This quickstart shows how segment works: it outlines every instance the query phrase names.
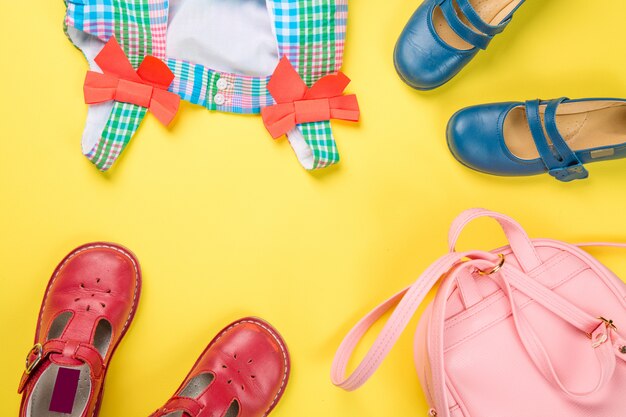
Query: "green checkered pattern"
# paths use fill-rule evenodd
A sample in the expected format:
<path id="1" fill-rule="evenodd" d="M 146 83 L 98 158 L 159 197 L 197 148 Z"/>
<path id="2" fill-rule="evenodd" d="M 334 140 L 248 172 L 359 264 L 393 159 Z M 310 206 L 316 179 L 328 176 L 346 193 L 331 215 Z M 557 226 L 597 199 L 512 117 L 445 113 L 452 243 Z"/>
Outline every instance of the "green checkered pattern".
<path id="1" fill-rule="evenodd" d="M 269 77 L 250 77 L 234 74 L 221 73 L 194 63 L 165 57 L 167 24 L 169 4 L 168 0 L 66 0 L 67 10 L 65 25 L 90 34 L 106 42 L 110 37 L 115 36 L 135 69 L 146 55 L 153 55 L 165 61 L 176 76 L 169 89 L 192 103 L 203 105 L 211 110 L 239 113 L 259 113 L 261 108 L 275 103 L 266 88 Z M 341 67 L 347 15 L 347 0 L 267 0 L 268 7 L 273 17 L 280 55 L 287 56 L 309 87 L 324 76 L 338 71 Z M 109 169 L 127 145 L 147 113 L 147 109 L 131 104 L 114 102 L 109 119 L 97 143 L 93 148 L 86 151 L 86 156 L 102 171 Z M 329 121 L 302 124 L 298 126 L 313 156 L 312 169 L 322 168 L 338 162 L 339 158 Z M 225 80 L 228 88 L 219 90 L 216 85 L 219 79 Z M 220 105 L 215 99 L 218 93 L 226 97 Z"/>
<path id="2" fill-rule="evenodd" d="M 310 86 L 323 76 L 337 71 L 336 65 L 335 10 L 335 2 L 318 0 L 299 0 L 300 10 L 299 8 L 300 20 L 298 70 L 306 84 Z M 332 132 L 330 121 L 323 121 L 319 122 L 307 123 L 298 126 L 313 154 L 313 169 L 323 168 L 339 162 L 339 153 Z"/>
<path id="3" fill-rule="evenodd" d="M 86 2 L 82 0 L 69 0 L 68 5 L 68 17 L 71 9 L 71 21 L 66 20 L 66 34 L 68 23 L 80 30 L 86 31 L 107 40 L 112 36 L 116 38 L 132 65 L 137 68 L 145 56 L 152 53 L 152 45 L 150 4 L 146 1 L 99 0 Z M 128 103 L 113 102 L 111 113 L 98 141 L 92 149 L 86 151 L 85 156 L 102 171 L 108 170 L 123 151 L 136 131 L 148 111 L 144 107 Z M 97 19 L 104 11 L 110 14 L 108 18 Z"/>
<path id="4" fill-rule="evenodd" d="M 114 102 L 112 111 L 108 121 L 97 144 L 86 156 L 93 163 L 102 171 L 108 170 L 123 151 L 136 131 L 148 110 L 140 106 L 128 103 Z M 147 2 L 133 2 L 113 0 L 114 21 L 116 22 L 114 29 L 116 38 L 129 59 L 133 67 L 137 68 L 145 56 L 151 54 L 151 45 L 150 16 Z"/>
<path id="5" fill-rule="evenodd" d="M 113 164 L 125 148 L 136 131 L 147 112 L 147 109 L 133 104 L 128 103 L 114 102 L 113 108 L 111 114 L 98 142 L 94 148 L 86 154 L 89 160 L 93 163 L 102 171 L 108 170 Z"/>
<path id="6" fill-rule="evenodd" d="M 311 149 L 314 157 L 313 169 L 323 168 L 339 162 L 340 159 L 337 147 L 332 133 L 331 126 L 329 121 L 316 122 L 303 124 L 298 126 L 304 137 L 306 142 Z"/>

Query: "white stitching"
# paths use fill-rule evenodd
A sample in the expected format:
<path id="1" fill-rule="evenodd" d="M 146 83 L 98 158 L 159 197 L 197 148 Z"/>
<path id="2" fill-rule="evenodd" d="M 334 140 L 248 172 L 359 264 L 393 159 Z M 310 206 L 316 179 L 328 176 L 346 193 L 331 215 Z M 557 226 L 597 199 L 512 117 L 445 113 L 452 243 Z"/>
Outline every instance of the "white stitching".
<path id="1" fill-rule="evenodd" d="M 83 247 L 70 253 L 64 261 L 59 265 L 50 281 L 45 294 L 38 321 L 37 335 L 40 337 L 43 313 L 45 309 L 46 304 L 49 293 L 57 277 L 66 264 L 77 255 L 87 250 L 97 248 L 105 248 L 113 250 L 120 253 L 131 260 L 137 281 L 134 290 L 133 298 L 130 313 L 124 325 L 120 335 L 124 334 L 125 331 L 129 324 L 135 310 L 139 285 L 139 272 L 138 267 L 133 256 L 129 253 L 121 248 L 114 246 L 103 244 L 96 244 Z M 97 403 L 92 413 L 92 417 L 95 416 L 97 408 Z M 97 401 L 101 401 L 101 393 L 96 400 Z M 101 389 L 101 392 L 104 387 L 104 380 Z"/>
<path id="2" fill-rule="evenodd" d="M 138 268 L 135 261 L 131 255 L 127 252 L 118 247 L 102 244 L 97 244 L 83 247 L 73 252 L 64 260 L 62 264 L 57 267 L 56 271 L 51 280 L 45 294 L 38 321 L 38 325 L 37 334 L 40 336 L 43 312 L 45 308 L 49 292 L 50 292 L 57 277 L 66 264 L 77 255 L 87 250 L 97 248 L 107 248 L 119 252 L 131 260 L 137 279 L 139 276 Z M 132 312 L 134 311 L 137 298 L 137 292 L 138 285 L 135 285 L 135 288 L 133 298 L 133 303 L 131 306 L 131 313 L 125 323 L 121 333 L 123 333 L 128 325 L 132 316 Z"/>
<path id="3" fill-rule="evenodd" d="M 497 318 L 486 323 L 482 326 L 474 331 L 469 333 L 461 339 L 444 348 L 444 353 L 446 353 L 457 347 L 468 340 L 481 333 L 488 328 L 497 324 L 507 319 L 512 313 L 511 309 L 507 309 L 507 312 L 500 315 Z M 569 276 L 548 288 L 551 290 L 555 289 L 566 282 L 574 278 L 579 274 L 589 269 L 587 266 L 585 266 L 576 271 L 572 272 Z M 521 310 L 532 303 L 536 303 L 536 301 L 532 299 L 528 299 L 518 307 Z M 498 292 L 499 296 L 495 299 L 487 307 L 489 307 L 496 302 L 501 300 L 506 297 L 503 292 Z M 481 311 L 477 311 L 476 314 L 472 314 L 462 320 L 471 318 L 484 310 L 483 308 Z M 450 328 L 454 327 L 462 322 L 462 321 L 451 326 Z"/>
<path id="4" fill-rule="evenodd" d="M 504 297 L 504 294 L 498 290 L 484 299 L 485 305 L 481 307 L 477 307 L 472 313 L 466 314 L 464 313 L 471 311 L 469 308 L 451 318 L 446 320 L 446 329 L 450 329 L 470 318 L 471 318 Z M 570 254 L 566 252 L 560 252 L 560 253 L 552 257 L 539 267 L 529 273 L 530 276 L 535 278 L 542 274 L 547 273 L 551 270 L 554 269 L 564 261 L 570 259 Z M 560 281 L 551 284 L 549 288 L 553 289 L 559 286 L 581 272 L 582 272 L 590 267 L 587 265 L 581 265 Z"/>
<path id="5" fill-rule="evenodd" d="M 259 326 L 268 331 L 278 344 L 279 345 L 283 355 L 284 365 L 285 369 L 279 390 L 275 396 L 267 411 L 263 415 L 263 417 L 267 416 L 272 409 L 276 404 L 279 398 L 282 394 L 284 390 L 288 374 L 288 354 L 286 353 L 286 349 L 282 340 L 274 331 L 263 323 L 259 321 L 253 320 L 243 320 L 235 323 L 225 329 L 217 336 L 213 342 L 213 344 L 217 343 L 226 333 L 235 327 L 241 324 L 246 323 L 254 324 Z"/>

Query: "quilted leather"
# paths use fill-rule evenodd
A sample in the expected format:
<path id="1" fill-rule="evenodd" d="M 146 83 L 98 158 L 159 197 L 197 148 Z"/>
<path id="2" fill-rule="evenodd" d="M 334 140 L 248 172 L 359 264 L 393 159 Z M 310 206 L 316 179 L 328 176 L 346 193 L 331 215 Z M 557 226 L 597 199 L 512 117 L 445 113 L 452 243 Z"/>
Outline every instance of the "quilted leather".
<path id="1" fill-rule="evenodd" d="M 107 368 L 116 348 L 128 329 L 136 310 L 140 295 L 141 281 L 141 273 L 137 259 L 130 251 L 118 245 L 110 243 L 90 243 L 77 248 L 65 257 L 55 270 L 50 280 L 45 294 L 40 312 L 35 339 L 35 343 L 42 345 L 41 360 L 30 373 L 24 372 L 18 391 L 23 393 L 20 417 L 26 417 L 28 405 L 34 388 L 42 374 L 52 365 L 75 367 L 87 364 L 90 371 L 91 390 L 87 404 L 81 416 L 97 416 Z M 111 330 L 110 341 L 104 355 L 93 345 L 96 329 L 101 320 L 108 321 Z M 48 340 L 49 333 L 55 319 L 67 312 L 71 313 L 71 317 L 58 337 Z M 28 356 L 31 362 L 36 360 L 32 353 Z"/>
<path id="2" fill-rule="evenodd" d="M 257 318 L 244 318 L 229 325 L 217 335 L 202 354 L 176 393 L 165 405 L 152 414 L 152 417 L 175 416 L 177 412 L 183 412 L 185 417 L 234 417 L 227 413 L 235 401 L 238 405 L 236 417 L 262 417 L 270 413 L 284 393 L 289 378 L 290 366 L 290 359 L 285 343 L 276 330 L 267 323 Z M 185 389 L 198 377 L 206 373 L 211 376 L 207 386 L 200 388 L 201 392 L 194 396 L 186 396 Z"/>

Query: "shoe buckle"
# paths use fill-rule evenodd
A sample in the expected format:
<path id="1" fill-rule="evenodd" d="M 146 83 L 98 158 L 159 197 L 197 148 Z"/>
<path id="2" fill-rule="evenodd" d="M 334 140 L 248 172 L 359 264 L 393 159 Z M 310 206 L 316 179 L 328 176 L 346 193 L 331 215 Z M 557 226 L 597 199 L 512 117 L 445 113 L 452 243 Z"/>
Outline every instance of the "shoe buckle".
<path id="1" fill-rule="evenodd" d="M 41 361 L 43 356 L 43 347 L 40 343 L 36 343 L 31 349 L 26 357 L 25 363 L 26 367 L 25 372 L 28 375 L 36 368 Z M 30 359 L 34 356 L 34 359 Z"/>
<path id="2" fill-rule="evenodd" d="M 588 172 L 584 166 L 580 163 L 565 167 L 554 168 L 549 170 L 549 174 L 558 180 L 562 181 L 567 182 L 578 179 L 584 179 L 588 177 Z"/>

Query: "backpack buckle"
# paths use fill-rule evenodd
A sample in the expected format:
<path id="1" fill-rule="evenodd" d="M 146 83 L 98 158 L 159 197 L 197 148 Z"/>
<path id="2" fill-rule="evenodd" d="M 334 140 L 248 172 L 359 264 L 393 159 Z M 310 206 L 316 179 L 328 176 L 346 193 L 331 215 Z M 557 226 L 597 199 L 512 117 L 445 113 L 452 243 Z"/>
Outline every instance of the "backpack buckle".
<path id="1" fill-rule="evenodd" d="M 613 321 L 613 320 L 602 317 L 597 318 L 603 322 L 591 333 L 588 333 L 587 336 L 592 342 L 592 346 L 594 349 L 599 347 L 606 343 L 606 342 L 610 340 L 610 331 L 617 331 L 617 328 Z M 594 336 L 594 334 L 603 324 L 607 331 L 598 334 Z"/>
<path id="2" fill-rule="evenodd" d="M 489 270 L 482 270 L 478 269 L 477 271 L 479 275 L 486 276 L 491 275 L 499 271 L 503 266 L 505 262 L 505 256 L 502 254 L 498 254 L 499 260 L 498 264 L 497 264 L 492 268 Z"/>

